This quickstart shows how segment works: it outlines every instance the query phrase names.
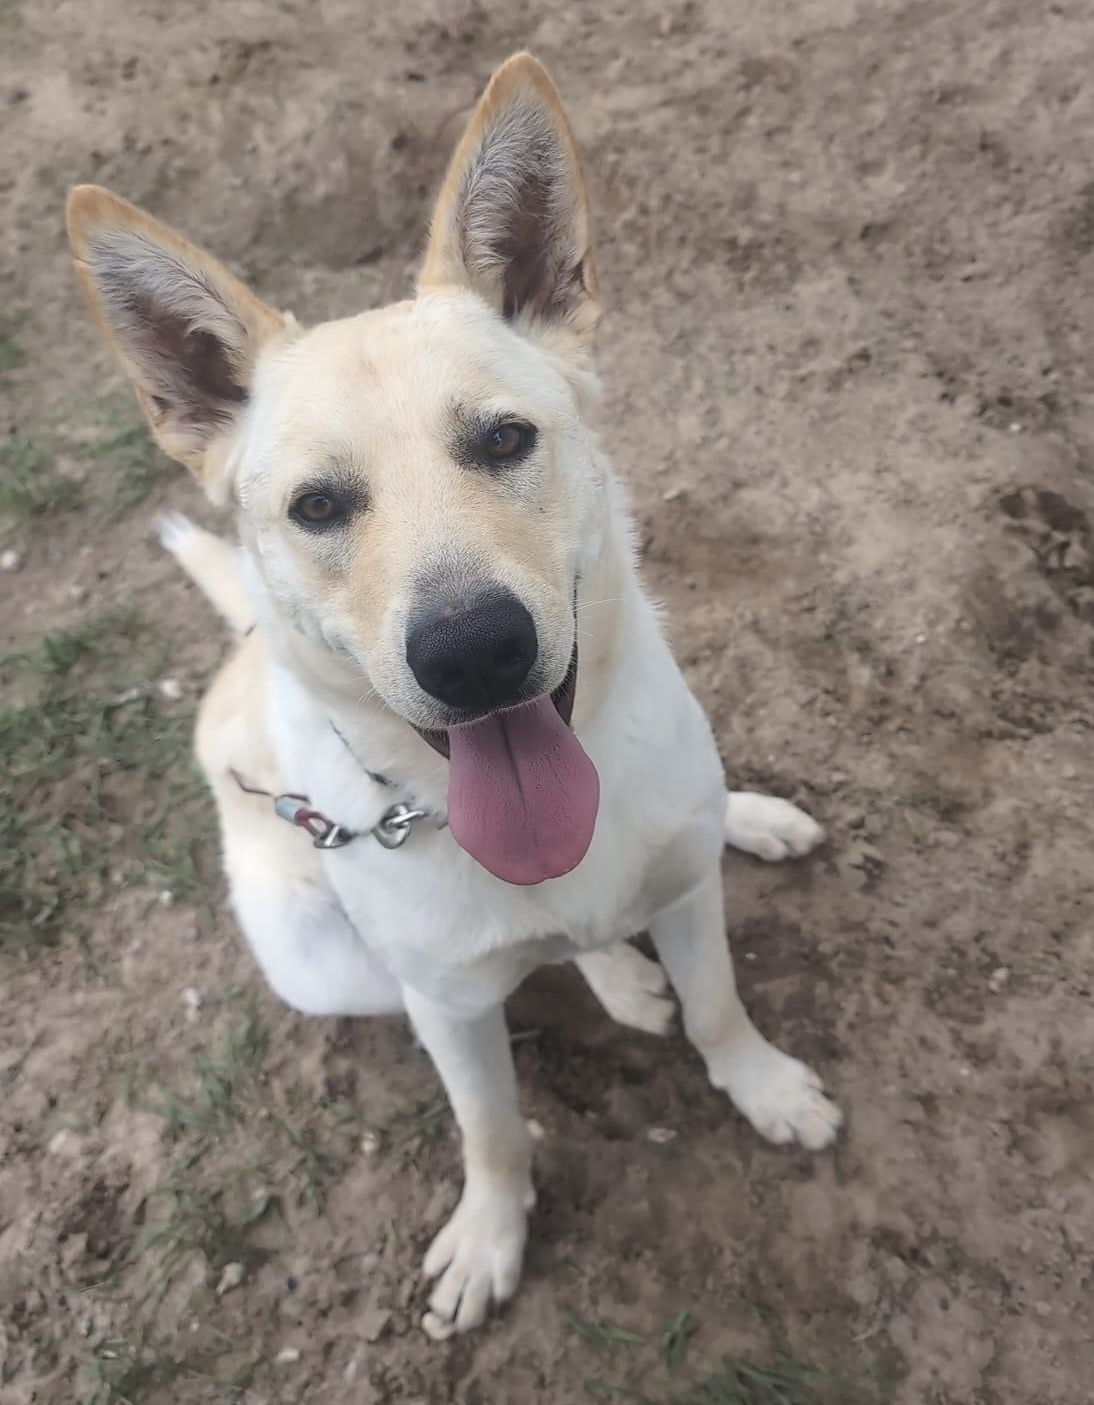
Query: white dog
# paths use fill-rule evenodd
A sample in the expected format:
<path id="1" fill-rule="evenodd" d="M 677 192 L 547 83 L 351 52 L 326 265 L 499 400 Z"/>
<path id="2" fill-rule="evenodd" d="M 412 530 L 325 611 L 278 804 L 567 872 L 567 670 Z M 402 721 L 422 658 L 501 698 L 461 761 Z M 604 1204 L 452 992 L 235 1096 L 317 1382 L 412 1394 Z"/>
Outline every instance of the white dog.
<path id="1" fill-rule="evenodd" d="M 708 723 L 677 669 L 636 573 L 629 522 L 608 463 L 584 417 L 597 388 L 589 358 L 600 311 L 582 166 L 554 87 L 535 59 L 518 54 L 495 74 L 457 150 L 439 198 L 415 298 L 306 331 L 250 294 L 224 267 L 121 199 L 88 186 L 69 200 L 70 239 L 89 306 L 121 362 L 162 447 L 194 471 L 213 500 L 236 504 L 242 552 L 177 517 L 166 522 L 164 540 L 243 637 L 202 704 L 197 751 L 218 803 L 232 904 L 268 982 L 290 1006 L 318 1015 L 406 1012 L 439 1070 L 464 1138 L 463 1198 L 424 1260 L 434 1286 L 424 1325 L 436 1338 L 473 1328 L 517 1287 L 532 1195 L 530 1134 L 520 1113 L 502 1002 L 540 964 L 572 959 L 616 1019 L 659 1033 L 672 1012 L 660 967 L 625 942 L 647 929 L 681 1003 L 685 1026 L 713 1081 L 766 1138 L 823 1148 L 841 1121 L 813 1073 L 760 1036 L 739 1002 L 726 940 L 719 858 L 724 841 L 770 860 L 807 852 L 822 836 L 811 818 L 781 800 L 727 792 Z"/>

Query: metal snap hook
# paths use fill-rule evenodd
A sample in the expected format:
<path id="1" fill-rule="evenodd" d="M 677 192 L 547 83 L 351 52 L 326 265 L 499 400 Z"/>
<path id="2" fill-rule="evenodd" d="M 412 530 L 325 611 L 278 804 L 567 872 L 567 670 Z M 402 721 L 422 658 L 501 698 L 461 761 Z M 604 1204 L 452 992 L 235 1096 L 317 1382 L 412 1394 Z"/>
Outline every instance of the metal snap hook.
<path id="1" fill-rule="evenodd" d="M 405 843 L 415 822 L 426 817 L 427 812 L 399 803 L 387 810 L 371 831 L 373 835 L 383 848 L 390 850 L 397 849 Z"/>

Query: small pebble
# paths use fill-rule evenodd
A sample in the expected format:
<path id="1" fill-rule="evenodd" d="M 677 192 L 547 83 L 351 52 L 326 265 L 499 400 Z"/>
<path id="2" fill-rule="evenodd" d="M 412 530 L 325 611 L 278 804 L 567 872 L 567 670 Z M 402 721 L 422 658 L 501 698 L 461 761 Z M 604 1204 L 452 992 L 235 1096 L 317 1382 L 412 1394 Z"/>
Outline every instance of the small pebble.
<path id="1" fill-rule="evenodd" d="M 362 1137 L 360 1147 L 361 1151 L 365 1156 L 372 1157 L 377 1155 L 381 1147 L 381 1138 L 376 1132 L 368 1131 Z"/>
<path id="2" fill-rule="evenodd" d="M 196 1018 L 203 1002 L 202 992 L 193 987 L 188 987 L 182 991 L 182 999 L 187 1009 L 188 1017 L 192 1019 Z"/>
<path id="3" fill-rule="evenodd" d="M 915 640 L 916 644 L 921 645 L 926 642 L 928 637 L 926 633 L 920 633 L 915 636 Z"/>
<path id="4" fill-rule="evenodd" d="M 544 1140 L 546 1133 L 542 1125 L 534 1119 L 528 1119 L 527 1124 L 528 1132 L 533 1141 L 539 1142 Z"/>
<path id="5" fill-rule="evenodd" d="M 344 1382 L 348 1383 L 352 1383 L 356 1378 L 358 1370 L 358 1359 L 355 1357 L 348 1362 L 342 1373 Z"/>
<path id="6" fill-rule="evenodd" d="M 274 1358 L 275 1364 L 282 1365 L 293 1364 L 300 1360 L 302 1353 L 300 1349 L 290 1346 L 282 1349 Z"/>
<path id="7" fill-rule="evenodd" d="M 172 701 L 178 701 L 182 696 L 182 686 L 178 679 L 172 678 L 166 678 L 161 680 L 158 686 L 160 694 L 166 699 Z"/>
<path id="8" fill-rule="evenodd" d="M 993 971 L 990 976 L 988 982 L 989 990 L 993 993 L 998 993 L 1005 987 L 1009 980 L 1010 976 L 1010 971 L 1008 967 L 1000 966 Z"/>
<path id="9" fill-rule="evenodd" d="M 55 1155 L 62 1152 L 68 1140 L 68 1132 L 65 1128 L 55 1133 L 48 1143 L 48 1148 L 49 1153 Z"/>
<path id="10" fill-rule="evenodd" d="M 241 1262 L 230 1262 L 225 1266 L 216 1289 L 217 1296 L 223 1296 L 237 1287 L 242 1282 L 244 1275 L 244 1268 Z"/>
<path id="11" fill-rule="evenodd" d="M 89 593 L 87 588 L 79 584 L 74 584 L 69 586 L 67 592 L 68 598 L 72 603 L 79 604 L 83 603 L 87 600 Z"/>
<path id="12" fill-rule="evenodd" d="M 7 572 L 15 572 L 19 570 L 22 563 L 22 559 L 19 553 L 13 549 L 8 549 L 0 553 L 0 569 Z"/>
<path id="13" fill-rule="evenodd" d="M 162 890 L 158 895 L 157 901 L 161 907 L 168 908 L 172 906 L 174 902 L 174 893 L 170 890 Z"/>
<path id="14" fill-rule="evenodd" d="M 666 503 L 671 503 L 676 501 L 685 496 L 686 490 L 681 486 L 674 486 L 664 491 L 662 495 L 662 501 Z"/>
<path id="15" fill-rule="evenodd" d="M 675 1130 L 663 1127 L 659 1127 L 655 1126 L 648 1129 L 646 1135 L 648 1140 L 654 1144 L 663 1145 L 668 1143 L 675 1139 L 677 1134 Z"/>

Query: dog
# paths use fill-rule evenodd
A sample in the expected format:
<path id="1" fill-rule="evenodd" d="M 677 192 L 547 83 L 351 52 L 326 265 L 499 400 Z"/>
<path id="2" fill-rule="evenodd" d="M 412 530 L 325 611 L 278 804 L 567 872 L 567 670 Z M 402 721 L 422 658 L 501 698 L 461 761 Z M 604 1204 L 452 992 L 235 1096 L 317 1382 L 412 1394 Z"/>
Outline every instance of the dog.
<path id="1" fill-rule="evenodd" d="M 664 1033 L 673 1013 L 666 972 L 711 1080 L 766 1139 L 821 1149 L 835 1138 L 841 1117 L 812 1071 L 768 1042 L 751 1023 L 738 997 L 725 931 L 720 856 L 725 842 L 769 860 L 807 853 L 823 838 L 819 825 L 787 801 L 727 790 L 711 728 L 675 663 L 639 577 L 623 495 L 587 418 L 597 390 L 591 347 L 601 311 L 582 163 L 554 84 L 534 57 L 519 53 L 495 71 L 452 158 L 435 210 L 414 297 L 308 330 L 261 301 L 219 263 L 125 201 L 95 186 L 76 187 L 67 205 L 70 243 L 87 302 L 164 450 L 193 472 L 213 502 L 236 507 L 238 548 L 174 515 L 163 524 L 162 538 L 239 637 L 202 704 L 195 747 L 217 805 L 233 910 L 269 985 L 292 1008 L 314 1015 L 406 1014 L 439 1071 L 462 1136 L 464 1184 L 457 1208 L 424 1257 L 432 1292 L 422 1326 L 438 1340 L 476 1327 L 517 1289 L 533 1198 L 530 1130 L 521 1116 L 503 1004 L 525 975 L 545 963 L 573 961 L 612 1017 L 650 1033 Z M 626 939 L 648 931 L 660 961 L 650 961 Z"/>

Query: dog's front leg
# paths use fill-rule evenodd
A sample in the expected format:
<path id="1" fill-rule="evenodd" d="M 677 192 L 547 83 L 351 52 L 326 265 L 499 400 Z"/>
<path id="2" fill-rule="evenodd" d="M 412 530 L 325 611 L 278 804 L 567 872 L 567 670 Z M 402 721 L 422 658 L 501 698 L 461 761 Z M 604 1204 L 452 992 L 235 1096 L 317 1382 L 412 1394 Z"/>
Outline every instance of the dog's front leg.
<path id="1" fill-rule="evenodd" d="M 736 1106 L 762 1135 L 776 1143 L 796 1141 L 810 1149 L 820 1149 L 833 1141 L 842 1119 L 837 1107 L 822 1094 L 820 1078 L 808 1067 L 771 1045 L 752 1024 L 738 994 L 725 928 L 721 874 L 717 870 L 688 897 L 661 914 L 650 924 L 650 933 L 681 1002 L 686 1032 L 705 1059 L 713 1085 L 726 1091 Z"/>
<path id="2" fill-rule="evenodd" d="M 406 1008 L 422 1042 L 430 1054 L 446 1088 L 463 1140 L 464 1188 L 457 1210 L 432 1243 L 423 1263 L 426 1276 L 436 1281 L 422 1325 L 432 1338 L 442 1340 L 481 1325 L 492 1302 L 501 1303 L 514 1294 L 520 1277 L 528 1214 L 535 1200 L 531 1176 L 531 1136 L 519 1110 L 515 1075 L 502 1005 L 469 1019 L 413 991 L 406 990 Z"/>

